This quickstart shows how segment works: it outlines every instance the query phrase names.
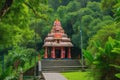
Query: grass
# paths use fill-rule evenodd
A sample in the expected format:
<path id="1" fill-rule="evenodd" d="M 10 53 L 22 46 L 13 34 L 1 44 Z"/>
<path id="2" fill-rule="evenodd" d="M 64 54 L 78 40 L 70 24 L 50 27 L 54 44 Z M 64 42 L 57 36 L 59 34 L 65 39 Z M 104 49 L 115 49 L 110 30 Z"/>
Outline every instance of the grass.
<path id="1" fill-rule="evenodd" d="M 65 76 L 68 80 L 93 80 L 93 78 L 91 74 L 89 73 L 91 72 L 84 72 L 78 71 L 80 72 L 72 72 L 62 73 L 64 77 Z"/>

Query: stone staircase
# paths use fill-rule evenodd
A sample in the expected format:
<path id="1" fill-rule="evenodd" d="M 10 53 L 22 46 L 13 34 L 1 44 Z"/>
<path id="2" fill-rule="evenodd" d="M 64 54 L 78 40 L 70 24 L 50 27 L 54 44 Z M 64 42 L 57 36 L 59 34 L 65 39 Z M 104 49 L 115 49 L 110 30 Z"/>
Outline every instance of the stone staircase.
<path id="1" fill-rule="evenodd" d="M 45 71 L 50 72 L 62 72 L 73 71 L 80 70 L 81 69 L 81 65 L 79 61 L 80 60 L 66 59 L 44 59 L 41 61 L 41 65 L 42 71 L 47 72 Z"/>

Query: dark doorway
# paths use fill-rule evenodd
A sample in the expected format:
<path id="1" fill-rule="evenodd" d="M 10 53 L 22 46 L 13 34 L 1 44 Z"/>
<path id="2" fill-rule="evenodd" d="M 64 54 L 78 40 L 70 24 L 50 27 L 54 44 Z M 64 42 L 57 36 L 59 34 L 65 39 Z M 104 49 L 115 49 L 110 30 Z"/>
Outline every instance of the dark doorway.
<path id="1" fill-rule="evenodd" d="M 65 58 L 67 58 L 68 49 L 69 48 L 65 47 Z"/>
<path id="2" fill-rule="evenodd" d="M 61 58 L 61 50 L 60 49 L 56 49 L 55 51 L 56 55 L 56 58 Z"/>

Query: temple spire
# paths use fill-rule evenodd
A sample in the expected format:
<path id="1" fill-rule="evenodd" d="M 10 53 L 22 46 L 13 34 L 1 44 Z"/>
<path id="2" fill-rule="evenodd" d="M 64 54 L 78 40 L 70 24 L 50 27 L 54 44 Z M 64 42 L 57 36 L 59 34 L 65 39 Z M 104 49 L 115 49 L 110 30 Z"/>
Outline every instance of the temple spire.
<path id="1" fill-rule="evenodd" d="M 54 26 L 61 26 L 61 24 L 59 20 L 57 18 L 54 22 Z"/>

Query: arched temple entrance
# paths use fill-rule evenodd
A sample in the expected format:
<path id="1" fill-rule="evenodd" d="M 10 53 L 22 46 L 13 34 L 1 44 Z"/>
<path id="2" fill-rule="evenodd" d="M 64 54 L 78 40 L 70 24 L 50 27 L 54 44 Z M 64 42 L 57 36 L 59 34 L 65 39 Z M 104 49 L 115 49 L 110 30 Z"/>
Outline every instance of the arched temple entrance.
<path id="1" fill-rule="evenodd" d="M 50 33 L 47 34 L 49 35 L 45 38 L 43 47 L 45 48 L 44 58 L 71 58 L 71 47 L 73 47 L 73 43 L 72 45 L 70 38 L 68 38 L 67 34 L 65 34 L 64 30 L 61 26 L 61 24 L 59 20 L 57 20 L 55 21 Z"/>

